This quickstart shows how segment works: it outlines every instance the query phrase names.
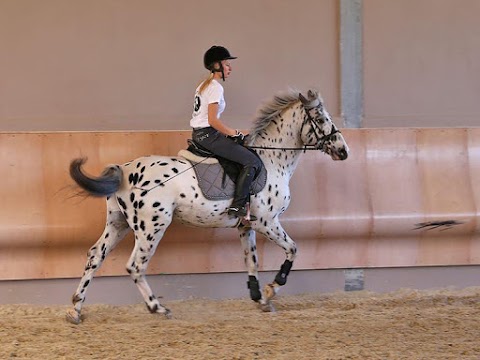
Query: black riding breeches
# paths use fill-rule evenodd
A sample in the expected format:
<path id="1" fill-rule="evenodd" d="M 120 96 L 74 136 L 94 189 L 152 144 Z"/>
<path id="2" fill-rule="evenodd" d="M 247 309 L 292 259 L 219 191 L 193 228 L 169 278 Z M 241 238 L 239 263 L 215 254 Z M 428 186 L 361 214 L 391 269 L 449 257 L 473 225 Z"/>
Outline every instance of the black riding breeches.
<path id="1" fill-rule="evenodd" d="M 215 129 L 211 127 L 210 127 L 193 130 L 192 137 L 194 141 L 204 148 L 210 151 L 214 154 L 242 165 L 244 167 L 252 168 L 255 172 L 255 173 L 259 171 L 261 167 L 261 160 L 252 152 L 243 146 L 238 144 Z"/>

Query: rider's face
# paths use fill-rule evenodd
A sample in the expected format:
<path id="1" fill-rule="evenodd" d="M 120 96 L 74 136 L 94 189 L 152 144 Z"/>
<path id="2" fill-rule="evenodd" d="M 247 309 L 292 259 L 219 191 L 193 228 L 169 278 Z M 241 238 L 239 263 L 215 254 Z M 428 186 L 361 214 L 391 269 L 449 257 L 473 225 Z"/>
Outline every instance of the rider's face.
<path id="1" fill-rule="evenodd" d="M 232 68 L 230 60 L 225 60 L 221 62 L 223 63 L 222 64 L 224 69 L 224 74 L 226 80 L 230 75 L 232 71 Z"/>
<path id="2" fill-rule="evenodd" d="M 227 79 L 230 75 L 232 71 L 232 68 L 230 60 L 225 60 L 221 61 L 223 67 L 224 73 L 224 78 Z M 218 63 L 214 65 L 216 69 L 220 69 L 220 67 Z M 217 73 L 219 72 L 215 73 L 219 75 L 216 75 L 220 78 L 221 77 L 221 73 Z"/>

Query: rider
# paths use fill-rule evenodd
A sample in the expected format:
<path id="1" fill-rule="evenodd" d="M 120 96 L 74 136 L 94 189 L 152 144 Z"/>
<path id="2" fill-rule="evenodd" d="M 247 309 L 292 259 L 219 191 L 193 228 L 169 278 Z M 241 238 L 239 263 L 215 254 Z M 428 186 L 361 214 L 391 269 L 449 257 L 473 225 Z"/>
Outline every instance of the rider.
<path id="1" fill-rule="evenodd" d="M 236 141 L 242 142 L 245 135 L 223 123 L 219 118 L 225 109 L 224 90 L 219 79 L 224 81 L 230 76 L 232 69 L 231 60 L 236 59 L 224 46 L 213 46 L 204 53 L 204 67 L 211 72 L 208 77 L 197 87 L 194 100 L 194 109 L 190 125 L 193 129 L 192 138 L 196 143 L 218 156 L 240 164 L 242 168 L 237 178 L 233 202 L 228 209 L 228 214 L 237 217 L 244 217 L 247 213 L 246 204 L 249 200 L 251 183 L 261 167 L 261 161 L 256 155 Z"/>

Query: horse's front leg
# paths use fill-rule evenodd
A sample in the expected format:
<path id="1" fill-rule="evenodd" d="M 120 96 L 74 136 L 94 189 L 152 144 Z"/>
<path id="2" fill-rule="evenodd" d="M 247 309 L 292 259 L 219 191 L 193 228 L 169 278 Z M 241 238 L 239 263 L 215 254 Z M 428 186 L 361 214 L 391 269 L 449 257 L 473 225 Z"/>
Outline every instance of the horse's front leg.
<path id="1" fill-rule="evenodd" d="M 246 266 L 248 273 L 248 277 L 247 286 L 250 291 L 250 296 L 252 300 L 257 302 L 261 300 L 262 296 L 260 289 L 258 278 L 258 260 L 256 242 L 256 235 L 254 230 L 249 227 L 243 226 L 239 226 L 239 233 L 242 246 L 244 253 L 245 266 Z"/>
<path id="2" fill-rule="evenodd" d="M 270 311 L 270 300 L 277 294 L 280 287 L 286 284 L 288 276 L 292 267 L 294 259 L 295 259 L 297 252 L 296 244 L 285 231 L 276 217 L 272 221 L 274 222 L 268 223 L 266 220 L 263 224 L 262 227 L 256 230 L 261 233 L 271 241 L 284 249 L 286 255 L 286 259 L 282 265 L 273 282 L 264 287 L 263 299 L 264 311 Z"/>

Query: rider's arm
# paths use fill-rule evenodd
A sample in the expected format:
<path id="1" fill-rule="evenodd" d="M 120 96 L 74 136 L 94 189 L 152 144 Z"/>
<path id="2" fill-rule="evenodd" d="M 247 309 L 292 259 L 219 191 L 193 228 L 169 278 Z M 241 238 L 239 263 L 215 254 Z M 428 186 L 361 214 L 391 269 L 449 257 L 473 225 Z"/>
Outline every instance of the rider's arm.
<path id="1" fill-rule="evenodd" d="M 224 134 L 225 135 L 233 136 L 237 134 L 237 130 L 231 128 L 227 126 L 217 117 L 218 111 L 218 103 L 211 103 L 209 104 L 208 105 L 208 119 L 209 125 L 218 131 Z"/>

